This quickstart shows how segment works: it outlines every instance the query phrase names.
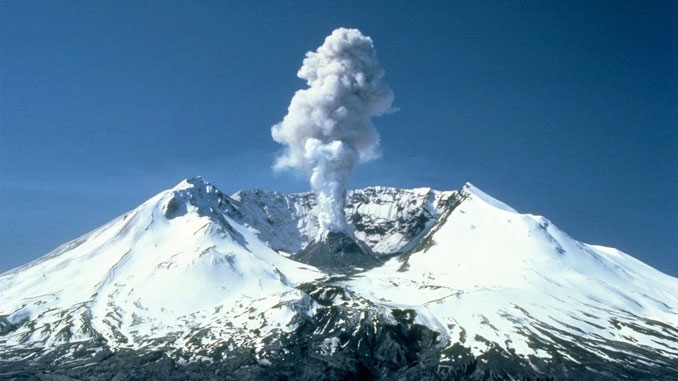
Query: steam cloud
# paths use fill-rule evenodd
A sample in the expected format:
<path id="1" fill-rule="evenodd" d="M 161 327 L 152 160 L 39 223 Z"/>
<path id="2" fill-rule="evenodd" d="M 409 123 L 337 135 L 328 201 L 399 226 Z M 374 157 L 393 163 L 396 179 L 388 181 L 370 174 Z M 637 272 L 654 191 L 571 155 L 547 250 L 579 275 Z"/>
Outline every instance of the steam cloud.
<path id="1" fill-rule="evenodd" d="M 315 52 L 307 52 L 297 76 L 307 81 L 308 88 L 297 91 L 293 97 L 284 120 L 272 127 L 272 136 L 275 141 L 287 146 L 283 155 L 278 158 L 274 166 L 275 170 L 298 169 L 310 174 L 310 183 L 316 195 L 318 204 L 318 218 L 322 231 L 348 231 L 344 210 L 344 194 L 355 165 L 360 162 L 366 162 L 379 157 L 379 136 L 370 118 L 390 111 L 394 96 L 390 87 L 382 80 L 384 73 L 378 62 L 372 40 L 356 29 L 339 28 L 334 31 Z"/>

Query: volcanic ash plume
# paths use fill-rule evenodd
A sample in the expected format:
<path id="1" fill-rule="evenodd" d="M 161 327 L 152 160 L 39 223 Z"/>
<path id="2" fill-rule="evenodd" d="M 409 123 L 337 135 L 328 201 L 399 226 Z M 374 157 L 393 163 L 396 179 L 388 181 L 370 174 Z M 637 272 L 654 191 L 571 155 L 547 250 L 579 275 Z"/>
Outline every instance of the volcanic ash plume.
<path id="1" fill-rule="evenodd" d="M 344 193 L 356 163 L 369 161 L 378 157 L 379 136 L 370 118 L 390 111 L 393 100 L 393 92 L 382 79 L 384 73 L 378 62 L 371 38 L 363 35 L 356 29 L 339 28 L 334 31 L 315 52 L 308 52 L 297 75 L 307 81 L 308 88 L 299 90 L 294 94 L 284 120 L 272 127 L 272 136 L 275 141 L 287 146 L 285 152 L 275 163 L 275 170 L 292 168 L 302 170 L 310 175 L 310 182 L 318 200 L 318 217 L 322 231 L 348 231 L 344 211 Z"/>

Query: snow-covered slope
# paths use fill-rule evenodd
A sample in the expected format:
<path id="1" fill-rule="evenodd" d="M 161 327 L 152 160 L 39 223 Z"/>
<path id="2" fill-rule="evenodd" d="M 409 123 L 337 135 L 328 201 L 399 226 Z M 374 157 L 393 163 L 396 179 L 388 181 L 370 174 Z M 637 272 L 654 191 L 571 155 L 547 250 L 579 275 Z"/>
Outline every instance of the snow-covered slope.
<path id="1" fill-rule="evenodd" d="M 383 266 L 358 275 L 345 283 L 346 287 L 376 303 L 396 308 L 412 308 L 418 311 L 422 324 L 435 327 L 446 335 L 450 345 L 462 343 L 478 355 L 496 346 L 525 357 L 550 358 L 554 356 L 569 356 L 578 361 L 570 345 L 614 361 L 628 352 L 644 362 L 663 364 L 663 356 L 678 359 L 678 279 L 666 275 L 615 249 L 583 244 L 566 235 L 544 217 L 519 213 L 467 183 L 461 193 L 463 201 L 443 215 L 440 222 L 408 256 L 391 260 Z"/>
<path id="2" fill-rule="evenodd" d="M 293 259 L 319 235 L 313 194 L 284 194 L 255 190 L 227 196 L 201 178 L 192 178 L 153 197 L 138 208 L 28 264 L 0 276 L 0 352 L 19 365 L 53 352 L 71 358 L 88 347 L 94 357 L 98 352 L 119 353 L 126 348 L 139 352 L 154 350 L 183 354 L 189 361 L 208 357 L 214 364 L 227 363 L 227 368 L 244 367 L 247 378 L 256 367 L 310 371 L 296 378 L 359 377 L 359 369 L 368 369 L 370 377 L 422 378 L 442 369 L 462 378 L 480 372 L 502 378 L 555 374 L 561 377 L 615 379 L 620 372 L 631 378 L 651 378 L 678 373 L 678 281 L 615 249 L 581 243 L 562 232 L 544 217 L 520 213 L 469 184 L 458 191 L 440 192 L 425 188 L 406 190 L 376 187 L 348 192 L 346 214 L 356 236 L 380 257 L 366 271 L 335 276 Z M 256 362 L 246 362 L 244 353 L 252 353 Z M 0 377 L 5 375 L 0 358 Z"/>
<path id="3" fill-rule="evenodd" d="M 136 347 L 147 344 L 149 340 L 168 337 L 174 332 L 187 333 L 208 326 L 226 332 L 227 324 L 213 324 L 224 318 L 237 329 L 265 324 L 260 318 L 250 322 L 244 311 L 267 311 L 268 328 L 286 328 L 295 311 L 280 301 L 308 302 L 306 307 L 312 307 L 306 296 L 294 288 L 298 284 L 322 277 L 321 273 L 310 267 L 283 257 L 261 242 L 246 228 L 232 218 L 238 214 L 229 197 L 198 177 L 183 182 L 173 189 L 160 193 L 137 208 L 94 231 L 62 246 L 43 258 L 0 276 L 0 316 L 4 316 L 5 324 L 19 327 L 0 337 L 0 345 L 50 345 L 102 336 L 111 346 Z M 189 338 L 185 338 L 174 344 L 183 345 Z M 242 314 L 240 322 L 235 317 Z"/>

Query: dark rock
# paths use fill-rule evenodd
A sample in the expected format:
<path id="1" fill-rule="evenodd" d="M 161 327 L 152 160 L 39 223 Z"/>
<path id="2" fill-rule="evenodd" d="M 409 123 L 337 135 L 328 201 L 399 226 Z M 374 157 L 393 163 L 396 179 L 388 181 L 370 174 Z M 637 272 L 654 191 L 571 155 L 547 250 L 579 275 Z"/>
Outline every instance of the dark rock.
<path id="1" fill-rule="evenodd" d="M 356 268 L 371 268 L 381 263 L 368 246 L 358 240 L 354 237 L 347 233 L 341 232 L 324 232 L 322 237 L 312 242 L 291 258 L 300 262 L 312 265 L 329 272 L 346 272 Z"/>

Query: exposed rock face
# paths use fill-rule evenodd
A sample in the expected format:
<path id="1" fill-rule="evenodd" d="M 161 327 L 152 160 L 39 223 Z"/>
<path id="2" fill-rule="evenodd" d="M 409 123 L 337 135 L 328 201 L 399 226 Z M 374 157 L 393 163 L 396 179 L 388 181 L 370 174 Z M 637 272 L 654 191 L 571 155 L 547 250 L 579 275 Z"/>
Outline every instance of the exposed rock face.
<path id="1" fill-rule="evenodd" d="M 386 187 L 370 187 L 362 189 L 348 191 L 346 197 L 345 214 L 356 238 L 368 245 L 375 255 L 388 255 L 408 251 L 421 235 L 425 233 L 456 198 L 457 191 L 440 192 L 429 188 L 401 189 Z M 312 210 L 316 207 L 315 196 L 311 193 L 285 194 L 269 191 L 253 190 L 237 192 L 232 198 L 242 217 L 242 222 L 256 229 L 258 237 L 274 249 L 292 254 L 301 251 L 319 235 L 319 225 Z"/>
<path id="2" fill-rule="evenodd" d="M 356 268 L 362 269 L 371 268 L 377 265 L 381 262 L 367 245 L 359 241 L 348 233 L 338 232 L 325 232 L 317 239 L 313 241 L 293 257 L 297 261 L 308 264 L 329 272 L 346 272 Z"/>

